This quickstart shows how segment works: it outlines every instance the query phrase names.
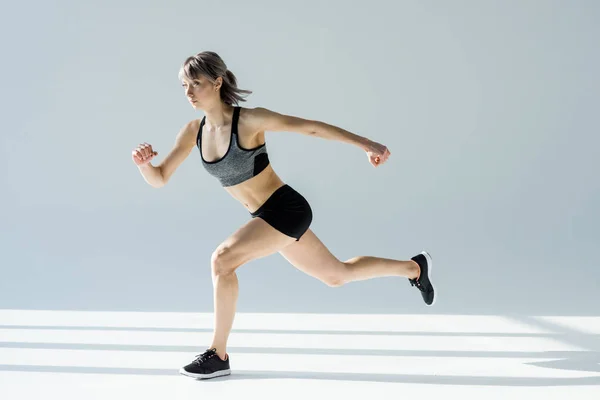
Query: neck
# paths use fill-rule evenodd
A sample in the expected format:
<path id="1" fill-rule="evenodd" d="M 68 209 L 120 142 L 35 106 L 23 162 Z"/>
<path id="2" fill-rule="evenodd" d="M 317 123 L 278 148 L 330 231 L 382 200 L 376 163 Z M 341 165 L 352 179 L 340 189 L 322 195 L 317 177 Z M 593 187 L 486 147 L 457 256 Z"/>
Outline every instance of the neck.
<path id="1" fill-rule="evenodd" d="M 204 110 L 204 111 L 208 125 L 217 129 L 218 129 L 230 123 L 231 121 L 231 113 L 232 107 L 228 105 L 221 102 L 219 102 L 212 106 Z"/>

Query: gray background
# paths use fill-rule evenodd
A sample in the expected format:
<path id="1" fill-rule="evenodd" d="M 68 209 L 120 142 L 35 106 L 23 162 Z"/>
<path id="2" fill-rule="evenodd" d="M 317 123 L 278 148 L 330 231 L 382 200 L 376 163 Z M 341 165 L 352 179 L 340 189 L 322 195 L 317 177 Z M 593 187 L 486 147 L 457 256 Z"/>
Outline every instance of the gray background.
<path id="1" fill-rule="evenodd" d="M 88 310 L 212 311 L 210 256 L 216 246 L 250 217 L 203 169 L 196 150 L 181 166 L 167 186 L 157 191 L 146 184 L 131 160 L 131 151 L 139 142 L 150 141 L 159 153 L 156 164 L 168 153 L 180 128 L 189 120 L 203 117 L 187 103 L 176 74 L 185 57 L 207 49 L 218 52 L 237 76 L 240 87 L 255 91 L 242 106 L 262 106 L 284 113 L 328 122 L 387 145 L 393 155 L 383 168 L 372 168 L 360 148 L 292 133 L 267 133 L 267 144 L 274 170 L 311 202 L 315 216 L 312 228 L 339 259 L 368 255 L 406 259 L 426 248 L 432 255 L 439 296 L 436 306 L 428 309 L 405 278 L 385 278 L 354 283 L 334 289 L 294 269 L 278 254 L 241 266 L 238 311 L 286 312 L 598 315 L 599 257 L 597 253 L 600 194 L 598 148 L 600 2 L 592 1 L 376 1 L 362 2 L 196 1 L 36 2 L 4 3 L 1 10 L 1 107 L 0 308 Z"/>

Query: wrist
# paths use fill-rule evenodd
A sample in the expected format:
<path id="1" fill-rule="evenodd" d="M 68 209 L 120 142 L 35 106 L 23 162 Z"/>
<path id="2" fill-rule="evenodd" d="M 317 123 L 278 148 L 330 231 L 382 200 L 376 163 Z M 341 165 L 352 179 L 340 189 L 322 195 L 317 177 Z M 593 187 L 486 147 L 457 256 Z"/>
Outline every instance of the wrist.
<path id="1" fill-rule="evenodd" d="M 359 136 L 358 136 L 355 144 L 360 148 L 365 151 L 368 151 L 370 147 L 371 140 L 365 137 Z"/>
<path id="2" fill-rule="evenodd" d="M 145 170 L 154 168 L 154 166 L 150 163 L 152 162 L 148 162 L 137 166 L 141 170 Z"/>

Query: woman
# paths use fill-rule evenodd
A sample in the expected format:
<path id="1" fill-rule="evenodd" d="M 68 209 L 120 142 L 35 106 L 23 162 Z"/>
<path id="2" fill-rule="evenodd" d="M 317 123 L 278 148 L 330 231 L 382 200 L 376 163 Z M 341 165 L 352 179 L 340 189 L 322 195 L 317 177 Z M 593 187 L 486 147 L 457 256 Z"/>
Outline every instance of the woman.
<path id="1" fill-rule="evenodd" d="M 318 138 L 340 141 L 358 146 L 366 152 L 369 162 L 375 167 L 385 164 L 391 153 L 383 145 L 326 123 L 285 115 L 263 108 L 244 108 L 237 106 L 239 101 L 245 101 L 241 95 L 253 93 L 238 88 L 235 77 L 218 54 L 209 50 L 188 58 L 182 66 L 179 75 L 187 97 L 193 108 L 204 111 L 203 120 L 194 120 L 185 125 L 178 134 L 171 152 L 156 166 L 149 164 L 157 154 L 150 144 L 144 143 L 132 151 L 132 158 L 146 181 L 155 188 L 165 185 L 178 167 L 197 145 L 203 165 L 233 197 L 246 207 L 252 218 L 218 246 L 211 256 L 215 322 L 212 345 L 190 364 L 180 369 L 180 373 L 197 378 L 211 378 L 230 374 L 229 358 L 225 348 L 233 324 L 238 294 L 237 268 L 250 261 L 278 252 L 295 267 L 333 287 L 354 281 L 386 276 L 407 277 L 412 286 L 419 288 L 426 305 L 434 305 L 434 289 L 429 279 L 432 259 L 426 251 L 406 261 L 387 259 L 369 256 L 360 256 L 344 261 L 337 259 L 309 228 L 312 220 L 312 210 L 306 199 L 278 176 L 269 162 L 265 141 L 265 131 L 296 132 Z"/>

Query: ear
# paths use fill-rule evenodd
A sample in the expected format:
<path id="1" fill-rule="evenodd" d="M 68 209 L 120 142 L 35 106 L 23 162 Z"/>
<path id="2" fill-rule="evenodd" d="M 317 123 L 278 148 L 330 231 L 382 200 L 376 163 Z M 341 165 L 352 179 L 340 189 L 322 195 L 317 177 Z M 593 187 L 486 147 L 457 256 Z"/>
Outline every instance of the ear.
<path id="1" fill-rule="evenodd" d="M 223 78 L 222 77 L 218 77 L 215 81 L 215 89 L 216 91 L 220 90 L 220 86 L 221 87 L 223 82 Z"/>

